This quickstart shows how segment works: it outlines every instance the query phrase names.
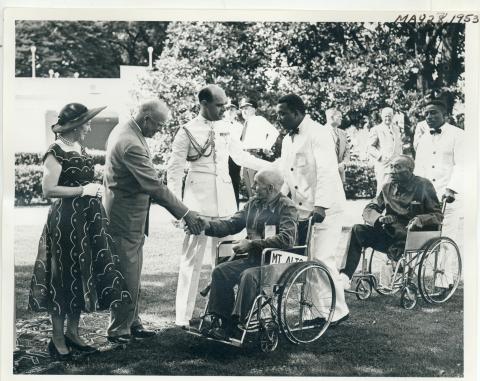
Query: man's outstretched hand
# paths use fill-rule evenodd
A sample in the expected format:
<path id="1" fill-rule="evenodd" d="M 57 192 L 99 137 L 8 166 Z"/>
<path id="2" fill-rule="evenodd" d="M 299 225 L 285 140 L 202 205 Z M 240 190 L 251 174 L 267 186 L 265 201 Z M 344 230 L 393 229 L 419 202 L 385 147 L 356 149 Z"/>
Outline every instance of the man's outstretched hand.
<path id="1" fill-rule="evenodd" d="M 195 218 L 194 225 L 194 230 L 189 224 L 186 219 L 186 217 L 184 218 L 186 225 L 185 223 L 184 229 L 185 233 L 190 234 L 197 235 L 201 233 L 206 229 L 209 227 L 209 223 L 207 219 L 198 215 L 198 213 L 194 212 L 193 213 L 194 213 L 193 217 Z M 192 212 L 189 212 L 187 216 L 191 214 Z"/>
<path id="2" fill-rule="evenodd" d="M 188 213 L 183 218 L 190 233 L 196 235 L 200 234 L 204 229 L 204 225 L 201 218 L 197 212 L 193 211 L 188 211 Z"/>

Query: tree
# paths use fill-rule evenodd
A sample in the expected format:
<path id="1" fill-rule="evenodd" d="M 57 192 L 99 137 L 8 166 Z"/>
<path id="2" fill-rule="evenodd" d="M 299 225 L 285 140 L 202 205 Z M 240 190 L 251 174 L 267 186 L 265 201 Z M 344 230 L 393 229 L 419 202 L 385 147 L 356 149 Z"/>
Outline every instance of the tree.
<path id="1" fill-rule="evenodd" d="M 120 65 L 146 65 L 148 61 L 147 46 L 153 46 L 155 55 L 160 55 L 162 50 L 168 23 L 164 22 L 117 22 L 95 21 L 25 21 L 16 21 L 16 76 L 31 76 L 31 46 L 36 45 L 36 71 L 38 77 L 48 77 L 48 71 L 52 69 L 63 77 L 72 77 L 76 71 L 82 77 L 112 78 L 119 77 Z"/>
<path id="2" fill-rule="evenodd" d="M 461 102 L 463 101 L 464 43 L 464 25 L 458 24 L 333 23 L 251 22 L 247 23 L 217 22 L 173 22 L 168 26 L 165 47 L 156 65 L 158 69 L 143 79 L 139 92 L 152 92 L 160 81 L 164 87 L 158 94 L 173 105 L 180 103 L 192 112 L 196 103 L 194 96 L 199 87 L 189 87 L 185 84 L 218 83 L 235 100 L 246 94 L 258 99 L 260 112 L 274 121 L 276 100 L 285 93 L 294 92 L 301 95 L 314 119 L 324 122 L 324 110 L 333 106 L 338 107 L 346 117 L 345 125 L 354 124 L 361 127 L 364 117 L 373 118 L 382 107 L 390 106 L 407 116 L 407 128 L 418 115 L 421 103 L 428 94 L 448 91 Z M 185 77 L 173 75 L 176 62 L 180 62 Z M 172 136 L 174 130 L 185 121 L 180 117 L 167 135 Z"/>

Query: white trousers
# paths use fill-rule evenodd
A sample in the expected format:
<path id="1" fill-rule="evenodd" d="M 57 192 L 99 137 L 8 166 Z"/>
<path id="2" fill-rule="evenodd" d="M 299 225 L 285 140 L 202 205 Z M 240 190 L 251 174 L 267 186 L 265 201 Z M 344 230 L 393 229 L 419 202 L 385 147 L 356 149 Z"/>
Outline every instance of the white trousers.
<path id="1" fill-rule="evenodd" d="M 215 251 L 219 239 L 214 237 L 208 237 L 203 234 L 199 235 L 192 235 L 186 234 L 184 239 L 180 264 L 176 296 L 176 324 L 182 326 L 188 326 L 189 322 L 192 317 L 194 311 L 198 288 L 199 280 L 207 244 L 207 240 L 212 240 L 210 252 L 206 255 L 211 255 L 210 268 L 210 273 L 215 260 Z"/>
<path id="2" fill-rule="evenodd" d="M 233 239 L 235 237 L 227 236 L 222 238 L 210 237 L 203 234 L 197 235 L 192 235 L 186 234 L 183 243 L 177 286 L 176 297 L 176 325 L 183 326 L 188 326 L 189 322 L 193 315 L 197 296 L 200 276 L 208 242 L 210 247 L 207 254 L 210 256 L 209 263 L 209 278 L 211 275 L 212 269 L 215 264 L 216 248 L 220 241 Z"/>
<path id="3" fill-rule="evenodd" d="M 389 169 L 390 164 L 385 164 L 380 162 L 376 162 L 374 166 L 375 175 L 377 184 L 377 190 L 376 195 L 378 195 L 382 189 L 383 185 L 388 181 L 390 180 L 390 167 Z"/>
<path id="4" fill-rule="evenodd" d="M 463 201 L 462 197 L 457 195 L 456 200 L 452 203 L 447 204 L 444 216 L 442 230 L 442 236 L 449 237 L 458 245 L 461 257 L 463 263 L 463 228 L 464 214 Z M 445 247 L 440 250 L 437 266 L 439 270 L 444 270 L 443 275 L 436 278 L 435 285 L 439 287 L 444 287 L 446 288 L 454 283 L 455 274 L 457 273 L 459 264 L 456 256 L 453 256 L 453 252 Z"/>
<path id="5" fill-rule="evenodd" d="M 349 313 L 349 310 L 345 300 L 344 290 L 337 267 L 337 247 L 341 237 L 343 222 L 343 211 L 331 209 L 327 209 L 325 219 L 322 223 L 314 225 L 310 243 L 309 258 L 321 261 L 326 265 L 331 275 L 334 282 L 336 297 L 336 305 L 334 315 L 332 321 L 337 321 Z M 325 298 L 328 298 L 329 289 L 325 279 L 312 279 L 313 288 L 318 291 L 313 294 L 314 304 L 318 306 L 324 305 Z M 323 316 L 327 315 L 329 311 L 320 311 Z"/>

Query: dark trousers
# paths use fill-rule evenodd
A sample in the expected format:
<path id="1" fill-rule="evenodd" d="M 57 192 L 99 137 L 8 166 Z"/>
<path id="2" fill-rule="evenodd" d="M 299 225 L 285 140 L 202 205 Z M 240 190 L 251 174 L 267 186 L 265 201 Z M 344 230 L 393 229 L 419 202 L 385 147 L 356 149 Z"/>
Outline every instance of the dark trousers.
<path id="1" fill-rule="evenodd" d="M 374 227 L 364 224 L 355 224 L 352 229 L 350 243 L 348 249 L 345 268 L 341 272 L 345 273 L 350 278 L 352 277 L 360 261 L 362 248 L 370 247 L 381 252 L 386 252 L 389 247 L 396 241 L 390 236 L 380 227 Z"/>
<path id="2" fill-rule="evenodd" d="M 309 221 L 308 219 L 306 220 L 301 220 L 298 222 L 297 235 L 297 245 L 305 245 L 306 243 L 307 236 L 308 232 L 308 227 Z"/>
<path id="3" fill-rule="evenodd" d="M 251 308 L 254 300 L 258 294 L 260 270 L 257 263 L 249 259 L 241 259 L 223 263 L 219 265 L 213 270 L 212 275 L 208 312 L 213 313 L 222 317 L 228 319 L 233 315 L 239 316 L 241 322 L 243 322 Z M 234 286 L 238 284 L 237 298 L 235 301 Z"/>
<path id="4" fill-rule="evenodd" d="M 232 159 L 233 158 L 229 157 L 228 164 L 229 170 L 229 174 L 231 178 L 233 188 L 237 205 L 237 210 L 239 206 L 239 194 L 241 178 L 240 174 L 241 170 L 241 167 L 236 164 Z"/>

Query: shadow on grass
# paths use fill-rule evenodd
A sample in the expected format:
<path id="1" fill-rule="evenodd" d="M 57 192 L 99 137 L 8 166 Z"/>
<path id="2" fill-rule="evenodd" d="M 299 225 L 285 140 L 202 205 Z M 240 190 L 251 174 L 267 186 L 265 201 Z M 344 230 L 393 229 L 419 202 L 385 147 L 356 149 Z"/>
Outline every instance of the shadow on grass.
<path id="1" fill-rule="evenodd" d="M 237 348 L 193 336 L 173 325 L 177 273 L 162 273 L 158 275 L 148 274 L 142 276 L 143 289 L 141 306 L 142 316 L 146 325 L 158 329 L 158 334 L 151 339 L 131 342 L 126 349 L 109 347 L 104 336 L 108 320 L 108 312 L 84 314 L 83 335 L 94 337 L 102 352 L 88 357 L 80 357 L 66 363 L 53 363 L 46 359 L 43 368 L 20 367 L 17 373 L 56 374 L 92 374 L 107 375 L 111 374 L 162 375 L 247 376 L 336 376 L 459 377 L 463 375 L 463 288 L 459 289 L 448 303 L 436 306 L 420 302 L 413 311 L 403 310 L 399 305 L 399 296 L 384 297 L 374 294 L 369 300 L 361 302 L 348 294 L 347 299 L 351 317 L 337 328 L 328 330 L 322 338 L 308 345 L 293 345 L 282 338 L 276 351 L 270 355 L 261 353 L 255 340 L 244 347 Z M 17 314 L 17 327 L 38 316 L 26 311 L 26 306 L 32 266 L 18 266 L 16 270 Z M 206 273 L 202 273 L 201 287 L 208 282 Z M 202 308 L 199 301 L 197 311 Z M 45 341 L 38 344 L 45 347 Z"/>

